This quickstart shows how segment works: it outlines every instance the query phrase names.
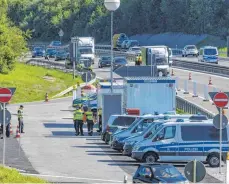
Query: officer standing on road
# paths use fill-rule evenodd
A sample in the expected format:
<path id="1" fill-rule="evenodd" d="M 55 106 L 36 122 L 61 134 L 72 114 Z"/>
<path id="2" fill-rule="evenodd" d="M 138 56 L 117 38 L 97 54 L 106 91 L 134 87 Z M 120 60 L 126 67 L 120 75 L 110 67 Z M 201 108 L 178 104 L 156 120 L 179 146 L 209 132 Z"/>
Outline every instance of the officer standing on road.
<path id="1" fill-rule="evenodd" d="M 99 118 L 99 128 L 97 132 L 100 132 L 101 134 L 102 130 L 102 108 L 99 108 L 98 114 Z"/>
<path id="2" fill-rule="evenodd" d="M 80 108 L 76 108 L 78 109 L 74 112 L 74 117 L 73 118 L 74 122 L 74 126 L 76 133 L 75 135 L 78 136 L 79 134 L 80 121 L 82 121 L 83 115 L 83 113 L 81 109 Z"/>
<path id="3" fill-rule="evenodd" d="M 93 128 L 94 124 L 93 119 L 93 114 L 91 110 L 88 110 L 86 113 L 85 111 L 87 119 L 88 134 L 88 135 L 92 136 L 93 134 Z"/>
<path id="4" fill-rule="evenodd" d="M 20 105 L 20 106 L 18 110 L 18 117 L 19 129 L 20 133 L 25 133 L 24 130 L 23 114 L 23 107 L 24 109 L 23 105 Z"/>

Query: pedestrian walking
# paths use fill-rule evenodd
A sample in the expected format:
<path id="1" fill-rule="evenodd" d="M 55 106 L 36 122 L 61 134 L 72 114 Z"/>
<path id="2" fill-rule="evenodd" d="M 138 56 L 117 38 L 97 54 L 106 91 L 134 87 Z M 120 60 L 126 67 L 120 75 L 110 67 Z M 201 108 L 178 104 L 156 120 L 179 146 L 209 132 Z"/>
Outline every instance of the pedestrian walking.
<path id="1" fill-rule="evenodd" d="M 99 108 L 98 114 L 99 118 L 99 122 L 97 123 L 99 123 L 99 127 L 97 131 L 97 132 L 101 133 L 102 131 L 102 108 Z"/>
<path id="2" fill-rule="evenodd" d="M 23 114 L 23 112 L 24 106 L 22 105 L 21 104 L 18 110 L 18 114 L 17 112 L 18 116 L 19 130 L 20 133 L 25 133 L 24 130 Z"/>
<path id="3" fill-rule="evenodd" d="M 79 131 L 82 135 L 82 128 L 81 131 L 80 130 L 80 124 L 82 124 L 83 112 L 80 108 L 77 108 L 74 113 L 74 117 L 73 117 L 75 132 L 76 132 L 75 135 L 78 136 L 79 135 Z"/>
<path id="4" fill-rule="evenodd" d="M 93 119 L 93 114 L 91 110 L 87 110 L 89 111 L 85 112 L 87 119 L 88 134 L 88 135 L 92 136 L 93 134 L 93 128 L 94 124 Z"/>

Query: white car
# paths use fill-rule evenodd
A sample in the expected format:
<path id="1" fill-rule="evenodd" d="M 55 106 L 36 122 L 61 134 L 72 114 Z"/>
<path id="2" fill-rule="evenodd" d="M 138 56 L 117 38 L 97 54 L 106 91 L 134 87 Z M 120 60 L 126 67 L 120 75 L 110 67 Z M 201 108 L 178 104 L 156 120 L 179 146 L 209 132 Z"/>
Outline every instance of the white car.
<path id="1" fill-rule="evenodd" d="M 195 45 L 187 45 L 186 47 L 185 45 L 182 55 L 182 57 L 186 57 L 190 55 L 198 57 L 198 50 Z"/>
<path id="2" fill-rule="evenodd" d="M 130 47 L 128 51 L 128 53 L 135 54 L 136 55 L 140 55 L 141 53 L 141 48 L 139 47 Z"/>

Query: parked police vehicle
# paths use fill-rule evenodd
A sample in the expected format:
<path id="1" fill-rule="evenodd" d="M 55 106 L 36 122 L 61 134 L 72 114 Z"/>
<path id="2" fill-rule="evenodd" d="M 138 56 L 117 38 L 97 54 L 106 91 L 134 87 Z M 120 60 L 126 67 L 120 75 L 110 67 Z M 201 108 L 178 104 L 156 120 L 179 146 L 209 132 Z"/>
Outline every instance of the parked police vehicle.
<path id="1" fill-rule="evenodd" d="M 217 47 L 207 46 L 206 47 L 200 48 L 198 59 L 199 62 L 213 63 L 218 64 L 218 59 L 219 61 L 218 55 L 218 51 Z"/>
<path id="2" fill-rule="evenodd" d="M 132 152 L 132 158 L 143 161 L 149 163 L 154 163 L 157 161 L 184 162 L 187 162 L 195 159 L 199 161 L 206 162 L 212 167 L 218 167 L 220 162 L 219 153 L 219 130 L 214 127 L 212 120 L 205 120 L 203 121 L 175 122 L 169 122 L 165 123 L 160 127 L 155 135 L 151 138 L 140 142 L 135 145 Z M 229 148 L 228 140 L 229 130 L 227 126 L 223 131 L 222 135 L 223 143 L 222 142 L 223 158 L 224 161 Z"/>

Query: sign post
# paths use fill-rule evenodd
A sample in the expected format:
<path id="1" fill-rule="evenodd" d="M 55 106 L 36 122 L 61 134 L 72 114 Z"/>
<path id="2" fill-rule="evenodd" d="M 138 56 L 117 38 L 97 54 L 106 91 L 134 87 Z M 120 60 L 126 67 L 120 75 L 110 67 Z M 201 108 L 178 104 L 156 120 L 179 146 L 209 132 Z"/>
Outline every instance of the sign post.
<path id="1" fill-rule="evenodd" d="M 6 121 L 5 115 L 6 117 L 6 109 L 5 104 L 10 101 L 10 100 L 12 96 L 11 90 L 7 88 L 0 88 L 0 102 L 3 103 L 3 159 L 2 163 L 4 167 L 5 163 L 5 153 L 6 147 L 5 149 L 6 145 L 5 143 L 6 139 L 6 123 L 5 119 Z"/>
<path id="2" fill-rule="evenodd" d="M 62 29 L 60 29 L 59 33 L 58 33 L 60 38 L 60 42 L 62 42 L 62 38 L 64 35 L 64 33 Z"/>
<path id="3" fill-rule="evenodd" d="M 222 158 L 221 160 L 222 156 L 222 113 L 223 107 L 225 107 L 228 103 L 228 98 L 227 94 L 222 92 L 218 92 L 214 97 L 213 100 L 214 104 L 219 108 L 220 116 L 220 139 L 219 137 L 220 141 L 219 139 L 220 145 L 220 154 L 219 158 L 220 164 L 219 169 L 219 173 L 222 173 L 221 164 Z"/>

